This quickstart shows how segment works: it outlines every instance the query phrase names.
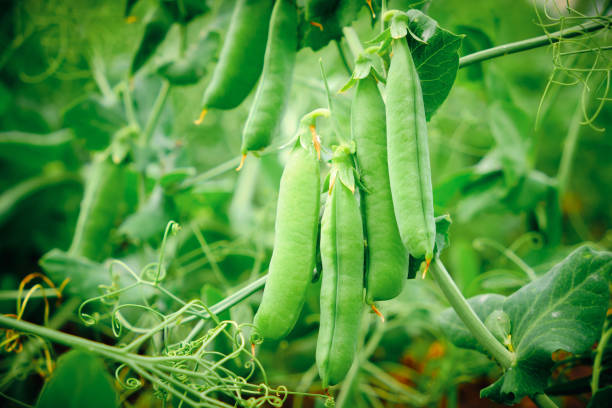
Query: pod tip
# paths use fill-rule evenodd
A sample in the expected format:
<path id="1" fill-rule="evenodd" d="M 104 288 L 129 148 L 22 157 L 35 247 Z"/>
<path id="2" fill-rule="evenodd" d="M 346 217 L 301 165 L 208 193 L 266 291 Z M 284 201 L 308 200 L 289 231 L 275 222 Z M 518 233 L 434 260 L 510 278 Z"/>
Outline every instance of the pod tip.
<path id="1" fill-rule="evenodd" d="M 201 112 L 198 118 L 194 122 L 195 125 L 200 125 L 203 121 L 206 115 L 208 110 L 205 107 Z"/>
<path id="2" fill-rule="evenodd" d="M 244 165 L 247 154 L 242 154 L 241 160 L 239 166 L 235 169 L 237 172 L 241 170 Z"/>
<path id="3" fill-rule="evenodd" d="M 374 313 L 378 315 L 378 316 L 381 320 L 382 323 L 386 322 L 385 321 L 384 315 L 376 308 L 375 304 L 372 304 L 371 307 Z"/>

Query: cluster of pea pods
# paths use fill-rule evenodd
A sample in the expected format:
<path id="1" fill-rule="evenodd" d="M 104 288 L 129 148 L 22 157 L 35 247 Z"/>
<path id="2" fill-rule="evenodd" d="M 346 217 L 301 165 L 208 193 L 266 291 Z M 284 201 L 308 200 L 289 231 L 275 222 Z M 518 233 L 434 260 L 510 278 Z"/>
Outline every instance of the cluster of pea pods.
<path id="1" fill-rule="evenodd" d="M 321 201 L 320 148 L 315 129 L 316 118 L 331 114 L 327 109 L 318 109 L 304 116 L 299 125 L 298 136 L 281 178 L 276 218 L 274 247 L 263 297 L 254 319 L 255 336 L 264 339 L 282 339 L 293 329 L 305 301 L 306 291 L 312 280 L 318 244 L 322 266 L 320 330 L 317 345 L 316 360 L 324 387 L 336 384 L 343 380 L 351 366 L 356 353 L 359 326 L 364 303 L 374 306 L 375 302 L 389 300 L 399 295 L 406 279 L 409 256 L 429 262 L 433 256 L 435 227 L 425 112 L 418 75 L 406 39 L 394 39 L 384 93 L 380 91 L 376 79 L 372 74 L 358 81 L 351 109 L 351 146 L 341 145 L 334 148 L 329 174 L 323 186 L 327 193 L 322 218 L 320 214 Z M 289 0 L 265 1 L 240 0 L 236 5 L 218 63 L 204 95 L 201 119 L 209 108 L 230 109 L 241 103 L 262 75 L 243 131 L 242 154 L 267 148 L 279 124 L 290 87 L 297 46 L 297 18 L 295 4 Z M 245 41 L 254 46 L 245 48 Z"/>

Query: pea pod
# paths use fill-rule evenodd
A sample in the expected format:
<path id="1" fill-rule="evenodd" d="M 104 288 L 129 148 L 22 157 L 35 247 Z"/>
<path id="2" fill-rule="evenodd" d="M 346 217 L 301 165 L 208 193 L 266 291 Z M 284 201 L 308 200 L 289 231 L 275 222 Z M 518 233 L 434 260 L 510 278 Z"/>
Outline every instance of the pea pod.
<path id="1" fill-rule="evenodd" d="M 204 109 L 214 108 L 219 109 L 232 109 L 238 106 L 248 95 L 257 81 L 261 73 L 270 16 L 272 9 L 272 0 L 238 0 L 235 6 L 224 43 L 210 82 L 205 91 L 202 103 Z"/>
<path id="2" fill-rule="evenodd" d="M 75 231 L 68 254 L 72 255 L 83 256 L 95 261 L 102 261 L 110 254 L 109 235 L 115 224 L 120 208 L 120 204 L 123 200 L 124 186 L 126 173 L 124 166 L 113 163 L 107 158 L 98 158 L 94 162 L 87 180 Z"/>
<path id="3" fill-rule="evenodd" d="M 406 39 L 393 40 L 393 51 L 386 84 L 386 98 L 387 146 L 390 184 L 395 214 L 402 242 L 413 257 L 424 258 L 428 261 L 432 259 L 435 236 L 435 223 L 433 209 L 433 197 L 425 112 L 421 87 L 417 72 Z"/>
<path id="4" fill-rule="evenodd" d="M 364 241 L 361 217 L 358 204 L 351 188 L 351 184 L 342 175 L 351 174 L 350 159 L 346 148 L 339 147 L 334 154 L 334 165 L 330 179 L 330 189 L 322 219 L 320 248 L 323 267 L 322 272 L 320 326 L 316 351 L 316 360 L 323 387 L 336 384 L 343 380 L 351 366 L 356 352 L 359 327 L 363 306 L 363 281 Z"/>
<path id="5" fill-rule="evenodd" d="M 264 61 L 263 73 L 243 131 L 241 152 L 244 156 L 248 151 L 254 151 L 262 149 L 268 146 L 272 136 L 277 130 L 290 90 L 297 47 L 297 12 L 295 4 L 290 0 L 277 0 L 272 13 Z"/>
<path id="6" fill-rule="evenodd" d="M 394 298 L 402 291 L 408 268 L 408 255 L 400 237 L 394 213 L 387 161 L 387 141 L 385 117 L 385 106 L 374 78 L 370 75 L 358 82 L 351 109 L 351 127 L 352 137 L 355 143 L 358 168 L 365 188 L 362 192 L 361 206 L 365 221 L 365 233 L 367 242 L 366 255 L 366 300 L 368 304 Z"/>
<path id="7" fill-rule="evenodd" d="M 297 321 L 306 297 L 306 290 L 312 279 L 315 261 L 320 203 L 320 172 L 317 154 L 318 147 L 316 143 L 309 142 L 310 126 L 314 126 L 315 116 L 328 115 L 328 111 L 315 111 L 303 119 L 298 140 L 292 151 L 281 178 L 277 208 L 274 247 L 262 300 L 254 319 L 255 332 L 265 339 L 280 339 L 289 333 Z"/>

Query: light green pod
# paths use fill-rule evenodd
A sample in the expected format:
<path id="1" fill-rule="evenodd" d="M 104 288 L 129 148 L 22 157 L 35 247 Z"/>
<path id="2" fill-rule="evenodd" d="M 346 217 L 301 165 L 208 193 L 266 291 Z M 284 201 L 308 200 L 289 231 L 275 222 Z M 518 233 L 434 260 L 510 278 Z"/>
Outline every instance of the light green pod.
<path id="1" fill-rule="evenodd" d="M 331 193 L 328 197 L 322 219 L 320 249 L 323 267 L 322 271 L 320 325 L 316 351 L 316 361 L 324 388 L 342 381 L 351 367 L 356 353 L 359 328 L 363 309 L 363 266 L 364 256 L 363 231 L 360 211 L 355 196 L 347 186 L 338 178 L 331 187 Z"/>
<path id="2" fill-rule="evenodd" d="M 232 15 L 224 42 L 210 82 L 205 91 L 202 102 L 203 108 L 232 109 L 239 105 L 251 91 L 256 83 L 261 73 L 262 69 L 270 17 L 273 3 L 271 0 L 237 0 Z"/>
<path id="3" fill-rule="evenodd" d="M 94 160 L 86 182 L 84 196 L 82 200 L 76 227 L 69 251 L 71 255 L 83 256 L 93 261 L 101 261 L 110 255 L 110 244 L 109 237 L 119 213 L 120 205 L 123 201 L 124 188 L 126 173 L 124 166 L 113 163 L 107 158 Z"/>
<path id="4" fill-rule="evenodd" d="M 394 298 L 400 293 L 406 280 L 408 268 L 408 255 L 400 237 L 395 217 L 390 187 L 387 160 L 387 140 L 385 114 L 385 106 L 375 80 L 371 75 L 358 82 L 351 109 L 351 130 L 356 149 L 357 163 L 362 182 L 366 189 L 361 192 L 361 206 L 365 221 L 365 232 L 367 244 L 366 253 L 366 302 L 370 304 Z"/>
<path id="5" fill-rule="evenodd" d="M 255 331 L 265 339 L 279 339 L 287 335 L 295 325 L 305 301 L 306 290 L 311 281 L 315 262 L 316 247 L 320 202 L 320 173 L 319 164 L 314 148 L 304 149 L 299 142 L 291 154 L 281 178 L 276 217 L 274 247 L 262 300 L 254 319 Z"/>
<path id="6" fill-rule="evenodd" d="M 425 113 L 421 87 L 417 72 L 406 40 L 403 38 L 398 40 L 393 40 L 393 53 L 387 78 L 386 93 L 387 146 L 390 184 L 396 220 L 403 244 L 413 257 L 432 259 L 435 239 L 435 224 L 433 208 L 433 198 Z"/>
<path id="7" fill-rule="evenodd" d="M 261 80 L 257 88 L 256 94 L 243 130 L 241 151 L 243 155 L 250 151 L 261 150 L 269 145 L 273 135 L 278 129 L 290 91 L 297 48 L 297 11 L 295 2 L 288 0 L 277 0 L 272 12 Z"/>

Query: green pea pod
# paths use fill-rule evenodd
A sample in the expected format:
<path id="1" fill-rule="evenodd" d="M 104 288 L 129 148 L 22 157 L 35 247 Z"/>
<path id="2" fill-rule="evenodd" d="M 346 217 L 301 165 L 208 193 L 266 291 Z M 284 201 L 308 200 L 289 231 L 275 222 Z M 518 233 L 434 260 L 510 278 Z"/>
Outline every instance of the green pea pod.
<path id="1" fill-rule="evenodd" d="M 363 279 L 364 241 L 361 217 L 357 201 L 350 187 L 343 182 L 341 170 L 332 167 L 332 175 L 330 179 L 330 194 L 327 199 L 322 219 L 320 248 L 323 266 L 321 292 L 320 326 L 316 352 L 316 360 L 323 387 L 336 384 L 343 380 L 351 366 L 356 352 L 359 327 L 363 308 Z M 334 155 L 338 166 L 347 166 L 343 162 L 348 155 L 341 146 Z"/>
<path id="2" fill-rule="evenodd" d="M 272 6 L 272 0 L 238 0 L 235 6 L 223 46 L 211 80 L 204 94 L 202 104 L 205 110 L 210 108 L 223 109 L 232 109 L 238 106 L 249 94 L 261 74 L 264 57 L 265 47 Z"/>
<path id="3" fill-rule="evenodd" d="M 357 164 L 365 189 L 361 191 L 361 206 L 365 221 L 365 232 L 367 241 L 366 256 L 366 300 L 368 304 L 394 298 L 402 291 L 408 267 L 408 254 L 402 243 L 396 223 L 389 180 L 389 174 L 387 162 L 387 141 L 385 115 L 385 106 L 374 78 L 370 75 L 358 82 L 351 109 L 351 130 L 356 149 Z"/>
<path id="4" fill-rule="evenodd" d="M 273 9 L 264 61 L 263 73 L 243 131 L 243 135 L 241 152 L 244 156 L 248 151 L 254 151 L 262 149 L 268 146 L 273 135 L 277 130 L 290 90 L 297 47 L 297 12 L 295 4 L 290 0 L 277 0 Z"/>
<path id="5" fill-rule="evenodd" d="M 95 160 L 87 180 L 75 231 L 72 243 L 68 252 L 70 255 L 83 256 L 94 261 L 101 261 L 110 255 L 110 247 L 109 236 L 119 214 L 120 206 L 123 201 L 126 172 L 124 166 L 113 163 L 107 158 Z"/>
<path id="6" fill-rule="evenodd" d="M 279 339 L 287 335 L 295 325 L 305 301 L 306 290 L 312 279 L 315 259 L 320 201 L 320 171 L 316 150 L 311 146 L 305 149 L 299 140 L 290 156 L 281 178 L 276 218 L 274 247 L 262 301 L 254 318 L 255 332 L 265 339 Z"/>
<path id="7" fill-rule="evenodd" d="M 393 40 L 393 51 L 386 84 L 386 111 L 389 175 L 395 215 L 402 241 L 404 245 L 414 258 L 424 258 L 428 261 L 432 259 L 435 239 L 435 224 L 433 208 L 433 198 L 425 111 L 419 78 L 406 39 Z"/>

